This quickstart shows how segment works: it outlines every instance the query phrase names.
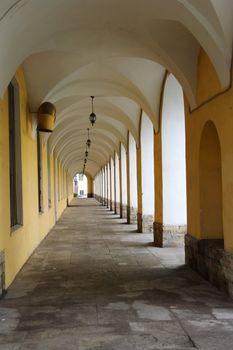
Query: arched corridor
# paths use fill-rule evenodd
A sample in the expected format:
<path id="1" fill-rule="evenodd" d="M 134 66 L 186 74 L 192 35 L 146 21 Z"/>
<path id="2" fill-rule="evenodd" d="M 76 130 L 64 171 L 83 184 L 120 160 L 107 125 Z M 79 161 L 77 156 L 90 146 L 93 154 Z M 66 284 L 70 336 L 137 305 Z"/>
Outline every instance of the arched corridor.
<path id="1" fill-rule="evenodd" d="M 76 349 L 103 349 L 107 350 L 116 349 L 149 349 L 223 349 L 233 342 L 232 303 L 220 292 L 184 265 L 184 255 L 181 248 L 170 248 L 158 249 L 148 243 L 151 239 L 151 234 L 139 235 L 133 232 L 134 226 L 122 225 L 123 221 L 101 206 L 93 199 L 75 199 L 20 272 L 3 300 L 0 300 L 1 321 L 0 326 L 0 349 L 38 350 L 63 349 L 71 350 Z"/>
<path id="2" fill-rule="evenodd" d="M 0 350 L 35 350 L 35 336 L 39 337 L 38 348 L 71 348 L 99 350 L 173 348 L 169 340 L 173 334 L 174 349 L 199 348 L 203 350 L 229 348 L 227 340 L 233 313 L 233 117 L 232 53 L 233 49 L 233 0 L 227 0 L 5 0 L 0 2 L 0 296 Z M 84 332 L 82 343 L 62 341 L 57 321 L 71 334 L 70 328 L 89 323 L 95 303 L 97 323 L 88 325 L 94 334 L 89 343 Z M 48 317 L 49 334 L 61 340 L 57 345 L 39 329 Z M 98 308 L 103 311 L 103 321 L 117 325 L 110 330 L 102 324 Z M 165 317 L 158 330 L 153 332 L 155 317 Z M 88 312 L 79 314 L 76 304 Z M 94 341 L 96 332 L 101 329 L 102 334 Z M 36 327 L 27 333 L 30 322 Z M 123 310 L 126 318 L 120 326 Z M 72 311 L 69 319 L 68 303 Z M 147 315 L 146 322 L 141 315 Z"/>

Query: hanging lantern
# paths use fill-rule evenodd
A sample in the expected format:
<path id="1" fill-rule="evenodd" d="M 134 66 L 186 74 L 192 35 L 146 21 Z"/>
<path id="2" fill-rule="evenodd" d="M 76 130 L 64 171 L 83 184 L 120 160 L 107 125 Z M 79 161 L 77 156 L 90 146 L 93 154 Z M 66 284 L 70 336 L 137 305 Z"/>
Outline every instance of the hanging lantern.
<path id="1" fill-rule="evenodd" d="M 56 119 L 56 109 L 54 105 L 52 103 L 48 102 L 45 102 L 39 107 L 38 112 L 38 121 L 37 130 L 43 132 L 47 132 L 51 133 L 52 132 L 54 128 L 54 124 Z"/>
<path id="2" fill-rule="evenodd" d="M 91 96 L 92 102 L 92 112 L 89 117 L 90 122 L 92 126 L 95 124 L 96 120 L 96 115 L 93 110 L 93 104 L 94 96 Z"/>
<path id="3" fill-rule="evenodd" d="M 88 133 L 88 138 L 86 144 L 89 149 L 91 145 L 91 141 L 89 137 L 89 128 L 87 129 Z"/>

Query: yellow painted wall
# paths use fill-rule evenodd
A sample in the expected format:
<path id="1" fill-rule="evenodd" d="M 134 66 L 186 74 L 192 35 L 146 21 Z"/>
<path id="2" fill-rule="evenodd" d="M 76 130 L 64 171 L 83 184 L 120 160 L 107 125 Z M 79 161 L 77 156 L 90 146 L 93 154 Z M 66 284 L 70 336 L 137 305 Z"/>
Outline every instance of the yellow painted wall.
<path id="1" fill-rule="evenodd" d="M 137 191 L 138 195 L 137 197 L 138 201 L 137 206 L 138 204 L 137 212 L 142 215 L 142 168 L 141 151 L 141 147 L 139 147 L 137 146 L 136 150 L 137 168 Z"/>
<path id="2" fill-rule="evenodd" d="M 200 104 L 198 108 L 191 113 L 186 100 L 186 137 L 187 179 L 187 186 L 188 208 L 187 214 L 188 224 L 188 233 L 199 239 L 206 235 L 200 230 L 200 210 L 199 177 L 199 150 L 201 137 L 203 129 L 207 121 L 211 120 L 214 124 L 217 130 L 221 148 L 222 181 L 223 225 L 223 230 L 225 249 L 229 251 L 233 251 L 233 217 L 232 213 L 233 203 L 233 87 L 221 92 L 219 82 L 217 76 L 213 67 L 204 51 L 202 50 L 199 57 L 197 89 L 197 99 Z"/>
<path id="3" fill-rule="evenodd" d="M 159 224 L 163 224 L 163 185 L 162 162 L 162 132 L 161 128 L 162 124 L 162 115 L 164 95 L 164 91 L 167 78 L 169 74 L 166 70 L 163 80 L 161 88 L 160 102 L 159 111 L 159 126 L 158 131 L 156 134 L 154 130 L 154 184 L 155 206 L 155 211 L 154 215 L 155 219 L 155 222 Z"/>
<path id="4" fill-rule="evenodd" d="M 155 222 L 161 224 L 163 223 L 163 192 L 162 165 L 162 151 L 161 132 L 161 127 L 158 133 L 154 133 L 154 170 L 155 184 L 155 188 L 154 192 L 155 194 Z"/>
<path id="5" fill-rule="evenodd" d="M 142 119 L 142 115 L 143 111 L 141 110 L 139 121 L 139 143 L 140 144 L 136 145 L 136 152 L 137 170 L 137 191 L 138 197 L 137 195 L 138 204 L 137 202 L 138 207 L 137 210 L 139 215 L 141 214 L 142 216 L 142 160 L 141 141 L 141 137 Z"/>
<path id="6" fill-rule="evenodd" d="M 88 194 L 94 193 L 93 192 L 93 179 L 89 174 L 87 177 L 87 190 Z"/>
<path id="7" fill-rule="evenodd" d="M 27 91 L 23 71 L 19 68 L 15 77 L 19 85 L 20 93 L 21 140 L 22 172 L 23 221 L 23 226 L 11 233 L 10 220 L 10 194 L 9 171 L 9 141 L 8 118 L 8 94 L 6 92 L 2 100 L 0 100 L 0 196 L 0 251 L 4 250 L 5 254 L 5 268 L 6 288 L 10 285 L 19 271 L 31 254 L 55 223 L 54 196 L 54 161 L 53 157 L 50 158 L 51 190 L 52 207 L 48 209 L 48 180 L 47 157 L 47 149 L 46 142 L 43 142 L 42 150 L 43 166 L 43 213 L 39 213 L 38 208 L 38 184 L 37 161 L 37 140 L 35 136 L 33 138 L 31 118 L 28 110 Z M 65 208 L 67 201 L 65 191 L 62 200 L 57 205 L 57 217 L 59 217 Z M 68 189 L 70 200 L 72 195 L 71 177 L 68 175 L 69 181 Z M 64 188 L 65 188 L 67 175 L 65 180 Z"/>

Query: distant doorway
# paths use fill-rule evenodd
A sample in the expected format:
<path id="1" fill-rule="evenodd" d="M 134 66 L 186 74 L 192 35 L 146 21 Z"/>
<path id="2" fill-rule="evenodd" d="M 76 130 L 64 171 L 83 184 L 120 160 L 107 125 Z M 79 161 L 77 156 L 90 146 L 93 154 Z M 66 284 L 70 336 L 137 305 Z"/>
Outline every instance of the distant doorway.
<path id="1" fill-rule="evenodd" d="M 83 174 L 79 173 L 75 175 L 73 182 L 73 187 L 74 197 L 85 198 L 87 198 L 87 177 Z"/>

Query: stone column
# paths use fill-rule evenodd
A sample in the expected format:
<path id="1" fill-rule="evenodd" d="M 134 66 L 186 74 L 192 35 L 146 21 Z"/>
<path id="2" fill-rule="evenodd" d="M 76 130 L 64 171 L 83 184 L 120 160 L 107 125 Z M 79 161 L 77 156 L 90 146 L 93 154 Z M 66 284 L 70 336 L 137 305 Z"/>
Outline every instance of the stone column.
<path id="1" fill-rule="evenodd" d="M 154 242 L 155 246 L 159 247 L 163 247 L 163 205 L 162 190 L 163 192 L 162 185 L 162 161 L 161 132 L 159 131 L 158 133 L 154 133 L 154 165 L 155 187 L 154 191 L 155 195 L 155 211 L 154 234 Z"/>
<path id="2" fill-rule="evenodd" d="M 105 203 L 105 190 L 104 175 L 104 166 L 101 171 L 102 175 L 102 179 L 103 193 L 103 200 L 102 204 L 104 207 Z"/>
<path id="3" fill-rule="evenodd" d="M 141 158 L 141 148 L 140 146 L 141 145 L 137 146 L 137 168 L 137 183 L 138 199 L 138 203 L 137 218 L 137 222 L 138 232 L 141 233 L 143 232 L 142 221 L 142 215 L 143 217 L 142 208 L 142 177 Z"/>
<path id="4" fill-rule="evenodd" d="M 109 171 L 108 164 L 106 166 L 106 197 L 107 195 L 106 200 L 106 205 L 108 209 L 110 204 L 109 201 L 109 174 L 108 176 Z"/>
<path id="5" fill-rule="evenodd" d="M 110 181 L 109 185 L 110 197 L 109 195 L 110 200 L 109 207 L 110 207 L 110 211 L 114 210 L 113 209 L 112 202 L 112 178 L 111 163 L 111 159 L 110 157 L 109 164 L 109 177 Z"/>
<path id="6" fill-rule="evenodd" d="M 113 209 L 115 214 L 117 214 L 116 201 L 116 164 L 115 155 L 115 151 L 114 153 L 114 157 L 113 161 L 114 167 L 114 200 L 115 198 L 114 203 L 114 207 Z"/>
<path id="7" fill-rule="evenodd" d="M 120 143 L 119 152 L 119 183 L 120 199 L 120 218 L 123 218 L 123 209 L 122 192 L 122 154 L 121 145 Z"/>
<path id="8" fill-rule="evenodd" d="M 112 212 L 113 210 L 115 214 L 115 204 L 116 206 L 115 201 L 116 203 L 115 190 L 116 192 L 115 185 L 116 185 L 115 182 L 115 152 L 113 158 L 111 158 L 111 187 L 111 191 L 112 199 L 111 197 L 112 207 Z"/>
<path id="9" fill-rule="evenodd" d="M 127 144 L 126 158 L 126 162 L 127 180 L 127 223 L 130 224 L 130 162 L 129 142 L 129 133 L 128 131 Z"/>

